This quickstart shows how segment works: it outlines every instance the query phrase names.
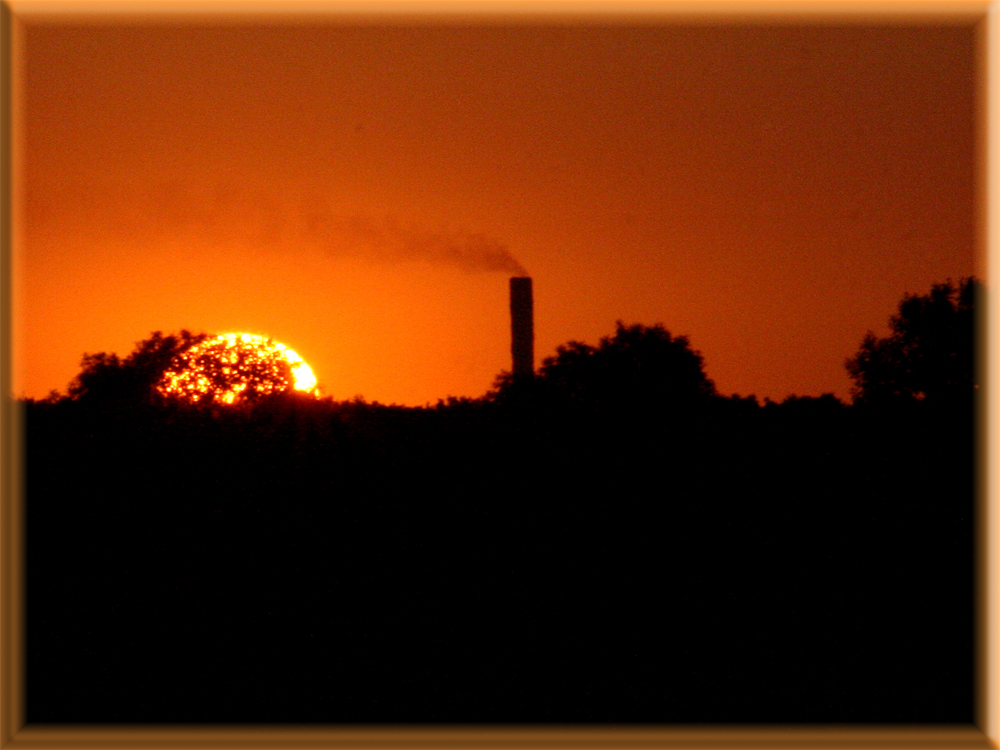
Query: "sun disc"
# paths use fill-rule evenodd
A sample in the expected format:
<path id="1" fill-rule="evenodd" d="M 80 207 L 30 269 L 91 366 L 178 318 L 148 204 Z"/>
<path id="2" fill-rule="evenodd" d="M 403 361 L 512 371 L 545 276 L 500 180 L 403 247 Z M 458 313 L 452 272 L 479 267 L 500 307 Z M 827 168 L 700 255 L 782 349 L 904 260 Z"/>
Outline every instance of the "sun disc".
<path id="1" fill-rule="evenodd" d="M 296 352 L 285 345 L 260 335 L 236 332 L 220 334 L 199 343 L 179 355 L 163 375 L 156 388 L 162 395 L 183 397 L 193 402 L 205 400 L 231 404 L 263 395 L 292 391 L 316 394 L 317 380 L 312 370 Z"/>

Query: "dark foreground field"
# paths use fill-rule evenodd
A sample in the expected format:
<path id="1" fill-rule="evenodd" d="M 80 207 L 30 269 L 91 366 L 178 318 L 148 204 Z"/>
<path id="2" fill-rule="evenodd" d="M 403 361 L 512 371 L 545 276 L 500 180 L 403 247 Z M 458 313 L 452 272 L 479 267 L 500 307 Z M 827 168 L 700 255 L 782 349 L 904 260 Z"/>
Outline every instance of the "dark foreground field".
<path id="1" fill-rule="evenodd" d="M 767 406 L 721 397 L 691 413 L 583 413 L 526 403 L 463 402 L 424 409 L 282 399 L 241 410 L 112 409 L 71 402 L 27 404 L 27 709 L 29 722 L 256 722 L 363 723 L 970 722 L 973 690 L 973 445 L 970 413 L 909 407 L 889 412 L 843 406 L 832 399 L 803 399 Z"/>

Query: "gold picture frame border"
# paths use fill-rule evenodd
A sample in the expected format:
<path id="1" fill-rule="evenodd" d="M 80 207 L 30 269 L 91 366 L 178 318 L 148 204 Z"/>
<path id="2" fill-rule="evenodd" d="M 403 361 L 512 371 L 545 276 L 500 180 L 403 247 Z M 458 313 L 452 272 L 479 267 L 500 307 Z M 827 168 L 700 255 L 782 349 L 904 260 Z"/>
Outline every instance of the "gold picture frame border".
<path id="1" fill-rule="evenodd" d="M 974 0 L 911 2 L 905 0 L 801 3 L 709 0 L 690 2 L 468 1 L 424 2 L 420 0 L 333 2 L 240 2 L 185 0 L 146 2 L 106 0 L 1 0 L 0 5 L 0 345 L 0 748 L 405 748 L 409 749 L 596 748 L 898 748 L 956 750 L 967 748 L 1000 748 L 998 717 L 998 552 L 997 478 L 994 457 L 999 411 L 993 387 L 982 389 L 978 425 L 976 632 L 977 661 L 975 721 L 968 725 L 627 725 L 428 726 L 220 725 L 29 725 L 25 723 L 23 537 L 21 418 L 13 398 L 14 249 L 19 245 L 19 179 L 21 39 L 26 25 L 93 22 L 143 23 L 153 21 L 244 23 L 279 17 L 285 23 L 307 23 L 336 14 L 392 22 L 476 23 L 545 21 L 668 24 L 673 22 L 762 23 L 788 22 L 837 23 L 868 21 L 968 25 L 976 28 L 979 42 L 979 90 L 978 135 L 980 162 L 978 193 L 980 277 L 989 285 L 988 270 L 999 257 L 1000 165 L 996 127 L 1000 115 L 1000 4 Z M 996 374 L 996 339 L 987 332 L 1000 330 L 997 306 L 988 298 L 980 327 L 981 375 Z M 978 381 L 993 386 L 996 379 Z"/>

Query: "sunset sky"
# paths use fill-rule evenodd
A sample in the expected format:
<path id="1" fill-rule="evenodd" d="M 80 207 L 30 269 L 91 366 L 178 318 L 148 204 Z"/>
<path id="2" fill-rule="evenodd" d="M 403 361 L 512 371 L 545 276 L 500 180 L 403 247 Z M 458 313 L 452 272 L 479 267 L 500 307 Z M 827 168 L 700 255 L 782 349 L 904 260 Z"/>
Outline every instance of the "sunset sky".
<path id="1" fill-rule="evenodd" d="M 14 255 L 15 396 L 43 397 L 52 389 L 66 390 L 85 352 L 128 352 L 155 329 L 266 334 L 294 349 L 309 363 L 328 395 L 418 405 L 449 396 L 480 396 L 511 362 L 507 279 L 521 267 L 534 278 L 536 365 L 570 339 L 596 344 L 616 323 L 662 323 L 671 333 L 688 335 L 720 392 L 782 399 L 791 394 L 850 396 L 845 364 L 870 328 L 881 335 L 904 292 L 927 292 L 932 283 L 984 272 L 977 242 L 977 36 L 972 20 L 819 21 L 710 23 L 662 14 L 617 21 L 565 17 L 412 19 L 343 17 L 131 23 L 24 17 L 20 229 Z"/>

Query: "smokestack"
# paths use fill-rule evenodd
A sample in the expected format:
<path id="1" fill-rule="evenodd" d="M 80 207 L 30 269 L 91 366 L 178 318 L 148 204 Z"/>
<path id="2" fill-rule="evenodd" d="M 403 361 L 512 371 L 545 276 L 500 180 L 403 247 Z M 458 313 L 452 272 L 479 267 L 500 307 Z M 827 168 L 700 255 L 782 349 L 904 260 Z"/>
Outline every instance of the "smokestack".
<path id="1" fill-rule="evenodd" d="M 511 277 L 510 282 L 510 293 L 512 372 L 514 376 L 532 376 L 534 372 L 533 296 L 531 277 Z"/>

